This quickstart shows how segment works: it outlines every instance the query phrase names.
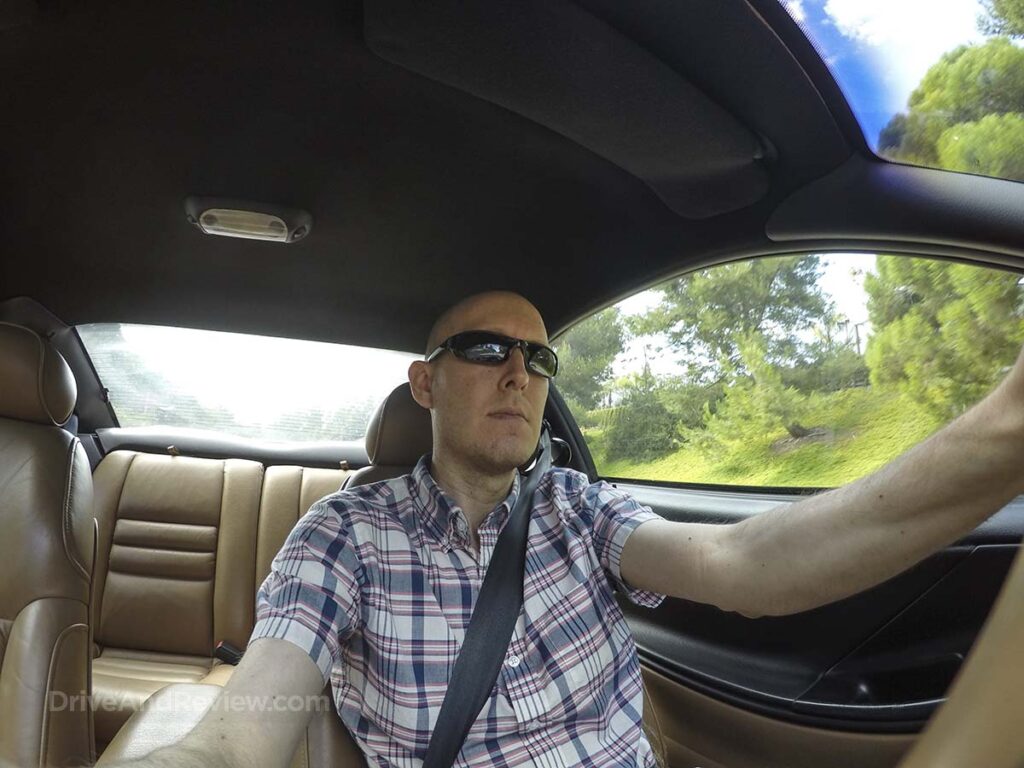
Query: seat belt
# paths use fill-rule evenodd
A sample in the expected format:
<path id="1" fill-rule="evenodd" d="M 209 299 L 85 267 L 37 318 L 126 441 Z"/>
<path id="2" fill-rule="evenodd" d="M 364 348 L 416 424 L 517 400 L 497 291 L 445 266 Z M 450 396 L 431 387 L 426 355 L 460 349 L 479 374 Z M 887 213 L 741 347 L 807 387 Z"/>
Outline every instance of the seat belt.
<path id="1" fill-rule="evenodd" d="M 505 656 L 522 604 L 526 545 L 533 495 L 541 477 L 551 467 L 551 443 L 546 422 L 541 434 L 537 457 L 521 486 L 519 495 L 504 528 L 498 538 L 479 593 L 441 708 L 423 763 L 424 768 L 451 768 L 461 749 L 470 728 L 479 715 L 493 688 Z"/>

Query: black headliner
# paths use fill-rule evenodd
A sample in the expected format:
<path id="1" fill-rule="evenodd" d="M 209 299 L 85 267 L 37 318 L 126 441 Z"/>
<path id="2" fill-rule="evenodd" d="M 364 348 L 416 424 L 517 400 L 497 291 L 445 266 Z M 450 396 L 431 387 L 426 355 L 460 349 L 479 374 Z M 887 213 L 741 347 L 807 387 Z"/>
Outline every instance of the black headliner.
<path id="1" fill-rule="evenodd" d="M 0 19 L 0 112 L 0 209 L 4 217 L 0 297 L 31 296 L 68 323 L 120 321 L 184 325 L 419 350 L 433 317 L 457 298 L 480 289 L 502 287 L 520 291 L 538 305 L 553 332 L 592 310 L 656 279 L 708 260 L 780 248 L 765 235 L 765 223 L 785 197 L 852 161 L 877 168 L 836 87 L 805 39 L 774 0 L 701 2 L 580 0 L 573 8 L 582 8 L 659 59 L 719 106 L 765 147 L 756 163 L 768 177 L 767 189 L 755 203 L 708 219 L 690 218 L 669 207 L 647 181 L 535 120 L 380 59 L 364 44 L 362 4 L 326 2 L 129 2 L 118 0 L 66 11 L 60 3 L 41 5 L 31 23 Z M 309 238 L 289 246 L 205 237 L 185 222 L 182 202 L 189 195 L 236 197 L 308 209 L 316 222 Z M 375 11 L 402 3 L 373 1 Z"/>

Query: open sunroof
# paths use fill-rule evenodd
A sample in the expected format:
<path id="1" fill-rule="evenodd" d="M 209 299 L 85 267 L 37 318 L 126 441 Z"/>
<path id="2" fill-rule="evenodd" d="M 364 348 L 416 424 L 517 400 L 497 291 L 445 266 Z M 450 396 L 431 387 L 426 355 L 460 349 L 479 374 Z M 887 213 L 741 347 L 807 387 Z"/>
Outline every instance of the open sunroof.
<path id="1" fill-rule="evenodd" d="M 815 46 L 848 99 L 870 146 L 882 157 L 891 161 L 1024 181 L 1024 0 L 781 0 Z"/>

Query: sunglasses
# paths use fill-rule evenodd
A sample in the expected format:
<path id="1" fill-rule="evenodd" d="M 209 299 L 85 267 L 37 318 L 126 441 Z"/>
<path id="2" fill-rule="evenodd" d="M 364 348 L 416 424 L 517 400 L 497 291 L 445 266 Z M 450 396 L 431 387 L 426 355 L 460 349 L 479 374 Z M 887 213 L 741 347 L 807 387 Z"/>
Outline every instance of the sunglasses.
<path id="1" fill-rule="evenodd" d="M 556 375 L 558 368 L 557 356 L 553 350 L 542 344 L 513 338 L 487 331 L 466 331 L 449 337 L 426 357 L 426 362 L 431 362 L 445 351 L 449 351 L 455 356 L 468 362 L 485 365 L 498 365 L 508 360 L 513 350 L 519 347 L 522 351 L 527 371 L 550 379 Z"/>

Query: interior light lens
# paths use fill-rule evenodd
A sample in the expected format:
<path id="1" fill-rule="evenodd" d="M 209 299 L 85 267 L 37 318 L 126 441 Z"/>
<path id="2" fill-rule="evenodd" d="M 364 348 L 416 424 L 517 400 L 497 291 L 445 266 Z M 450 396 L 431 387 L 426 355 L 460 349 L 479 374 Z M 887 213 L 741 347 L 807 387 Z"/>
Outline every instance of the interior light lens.
<path id="1" fill-rule="evenodd" d="M 250 211 L 219 208 L 204 210 L 198 218 L 198 227 L 207 234 L 249 239 L 254 239 L 281 242 L 287 242 L 289 233 L 285 222 L 278 216 Z"/>
<path id="2" fill-rule="evenodd" d="M 307 237 L 312 229 L 313 219 L 310 213 L 305 210 L 283 206 L 277 204 L 243 200 L 238 198 L 189 196 L 185 200 L 185 212 L 187 221 L 205 234 L 286 243 L 295 243 Z"/>

